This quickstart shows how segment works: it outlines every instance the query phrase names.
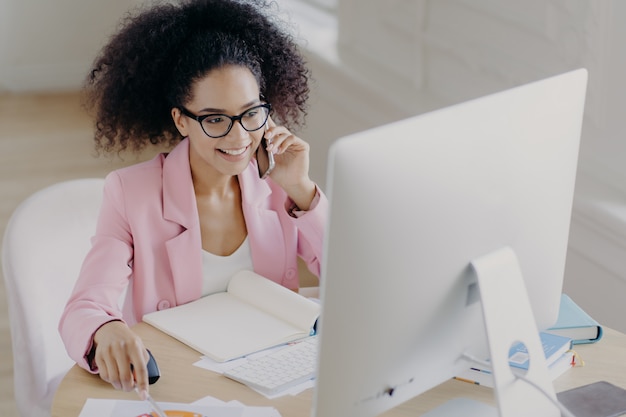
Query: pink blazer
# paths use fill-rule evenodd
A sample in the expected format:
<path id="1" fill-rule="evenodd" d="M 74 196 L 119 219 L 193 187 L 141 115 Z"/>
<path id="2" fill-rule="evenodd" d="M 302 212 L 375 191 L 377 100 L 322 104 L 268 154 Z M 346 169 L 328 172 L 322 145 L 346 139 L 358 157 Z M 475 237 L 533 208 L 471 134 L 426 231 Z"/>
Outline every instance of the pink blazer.
<path id="1" fill-rule="evenodd" d="M 106 178 L 102 205 L 95 235 L 92 239 L 92 247 L 85 259 L 77 282 L 60 321 L 59 330 L 70 356 L 82 367 L 89 370 L 85 356 L 91 348 L 93 333 L 103 324 L 112 320 L 122 320 L 131 325 L 140 321 L 145 313 L 168 308 L 189 302 L 201 297 L 202 279 L 201 240 L 198 214 L 189 163 L 189 140 L 183 140 L 171 153 L 159 155 L 150 161 L 112 172 Z M 299 285 L 297 257 L 301 257 L 311 271 L 319 277 L 325 224 L 327 219 L 328 201 L 321 191 L 317 203 L 302 216 L 295 218 L 288 213 L 291 203 L 283 190 L 269 179 L 264 181 L 258 178 L 255 161 L 239 176 L 243 209 L 255 272 L 292 289 L 297 289 Z M 118 307 L 123 291 L 127 291 L 122 310 Z"/>

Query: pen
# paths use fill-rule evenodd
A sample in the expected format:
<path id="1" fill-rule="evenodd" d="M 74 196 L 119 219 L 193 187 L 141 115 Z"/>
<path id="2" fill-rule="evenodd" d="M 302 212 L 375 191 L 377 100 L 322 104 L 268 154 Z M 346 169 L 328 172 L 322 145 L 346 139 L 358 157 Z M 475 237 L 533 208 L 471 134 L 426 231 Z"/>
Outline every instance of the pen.
<path id="1" fill-rule="evenodd" d="M 454 379 L 464 382 L 476 385 L 480 385 L 480 383 L 479 382 L 468 379 L 455 376 Z"/>
<path id="2" fill-rule="evenodd" d="M 150 395 L 146 393 L 146 396 L 145 401 L 149 402 L 149 403 L 158 416 L 156 417 L 168 417 L 165 413 L 156 402 Z M 135 387 L 135 391 L 140 397 L 140 398 L 144 399 L 142 395 L 139 391 L 136 385 Z"/>

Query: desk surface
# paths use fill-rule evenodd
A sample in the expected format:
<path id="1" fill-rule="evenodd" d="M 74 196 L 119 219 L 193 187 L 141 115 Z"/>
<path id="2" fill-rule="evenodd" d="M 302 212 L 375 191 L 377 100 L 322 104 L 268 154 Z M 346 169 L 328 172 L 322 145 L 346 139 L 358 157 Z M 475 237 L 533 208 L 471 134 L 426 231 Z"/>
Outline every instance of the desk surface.
<path id="1" fill-rule="evenodd" d="M 236 399 L 249 406 L 274 406 L 284 417 L 310 417 L 313 390 L 310 389 L 296 396 L 286 396 L 273 400 L 269 400 L 246 387 L 216 373 L 192 366 L 199 358 L 199 353 L 149 325 L 141 323 L 134 328 L 157 359 L 162 375 L 161 379 L 149 389 L 156 401 L 191 402 L 209 395 L 227 401 Z M 585 367 L 576 367 L 568 371 L 554 382 L 556 392 L 601 380 L 626 388 L 626 363 L 623 359 L 626 335 L 610 329 L 606 329 L 602 340 L 594 344 L 575 346 L 577 351 L 586 363 Z M 55 396 L 52 409 L 52 417 L 78 417 L 86 398 L 126 399 L 137 400 L 136 394 L 117 391 L 98 377 L 74 366 L 63 379 Z M 453 380 L 451 380 L 383 414 L 387 417 L 418 416 L 452 398 L 463 396 L 494 404 L 491 389 Z"/>

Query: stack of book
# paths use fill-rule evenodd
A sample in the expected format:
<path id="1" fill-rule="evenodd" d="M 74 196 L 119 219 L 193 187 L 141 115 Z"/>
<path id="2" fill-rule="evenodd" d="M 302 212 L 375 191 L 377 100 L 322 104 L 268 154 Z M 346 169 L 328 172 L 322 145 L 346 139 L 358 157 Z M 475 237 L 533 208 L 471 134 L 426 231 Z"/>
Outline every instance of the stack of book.
<path id="1" fill-rule="evenodd" d="M 548 369 L 548 375 L 553 380 L 572 367 L 576 365 L 576 359 L 575 352 L 571 351 L 572 343 L 572 338 L 551 334 L 552 333 L 541 332 L 540 337 L 545 356 Z M 493 374 L 490 368 L 486 367 L 475 366 L 470 368 L 456 376 L 455 379 L 462 381 L 493 388 L 494 386 Z M 529 366 L 529 356 L 525 346 L 520 343 L 513 346 L 509 352 L 509 362 L 511 369 L 514 374 L 524 375 Z"/>
<path id="2" fill-rule="evenodd" d="M 580 344 L 593 343 L 598 341 L 602 338 L 603 332 L 603 327 L 578 305 L 566 294 L 562 294 L 561 299 L 559 313 L 557 321 L 554 326 L 546 331 L 550 333 L 563 336 L 570 337 L 573 344 Z"/>
<path id="3" fill-rule="evenodd" d="M 544 349 L 549 377 L 555 379 L 576 364 L 577 358 L 571 349 L 572 345 L 594 343 L 600 340 L 603 334 L 603 327 L 578 305 L 566 294 L 561 295 L 559 314 L 556 324 L 539 335 Z M 490 387 L 494 386 L 492 370 L 479 367 L 473 367 L 455 377 L 455 379 L 476 384 Z M 511 349 L 509 357 L 511 369 L 515 373 L 523 374 L 529 367 L 524 345 L 517 345 Z"/>

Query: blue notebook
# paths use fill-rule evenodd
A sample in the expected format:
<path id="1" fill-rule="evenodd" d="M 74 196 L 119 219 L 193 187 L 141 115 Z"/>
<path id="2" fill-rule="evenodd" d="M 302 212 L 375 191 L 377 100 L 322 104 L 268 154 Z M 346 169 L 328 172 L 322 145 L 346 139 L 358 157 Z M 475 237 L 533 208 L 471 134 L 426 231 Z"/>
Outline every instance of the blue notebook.
<path id="1" fill-rule="evenodd" d="M 547 366 L 549 366 L 564 355 L 572 346 L 572 339 L 568 337 L 542 332 L 540 332 L 540 339 L 544 352 Z M 509 362 L 511 366 L 523 369 L 528 369 L 529 363 L 529 356 L 525 345 L 521 343 L 517 343 L 509 350 Z"/>
<path id="2" fill-rule="evenodd" d="M 570 338 L 566 337 L 549 334 L 544 332 L 540 332 L 540 340 L 545 354 L 549 377 L 553 380 L 575 365 L 575 360 L 574 353 L 571 349 L 572 342 Z M 490 368 L 482 368 L 473 366 L 455 376 L 455 379 L 477 385 L 482 385 L 488 387 L 494 387 L 493 375 Z M 525 345 L 517 342 L 509 351 L 509 363 L 511 367 L 511 371 L 515 374 L 523 375 L 528 368 L 529 364 L 529 356 Z"/>
<path id="3" fill-rule="evenodd" d="M 557 322 L 547 332 L 554 334 L 570 337 L 574 344 L 594 343 L 601 339 L 603 334 L 603 327 L 579 306 L 566 294 L 562 294 L 560 308 Z"/>

